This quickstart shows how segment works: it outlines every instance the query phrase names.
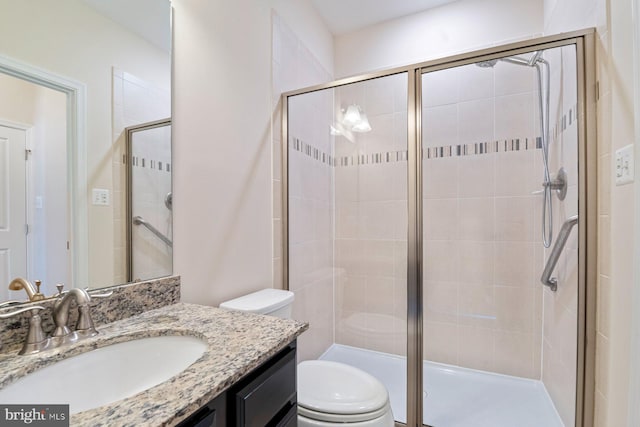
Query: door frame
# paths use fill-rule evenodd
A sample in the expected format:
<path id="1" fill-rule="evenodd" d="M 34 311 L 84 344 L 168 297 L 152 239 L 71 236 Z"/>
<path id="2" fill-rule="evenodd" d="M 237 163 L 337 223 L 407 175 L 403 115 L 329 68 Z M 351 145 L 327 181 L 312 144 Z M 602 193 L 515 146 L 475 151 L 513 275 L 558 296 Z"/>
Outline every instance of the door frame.
<path id="1" fill-rule="evenodd" d="M 628 397 L 628 426 L 640 425 L 640 407 L 637 403 L 640 398 L 640 270 L 640 263 L 634 263 L 631 309 L 632 322 L 630 328 L 630 355 Z M 640 21 L 640 0 L 633 0 L 633 23 L 634 47 L 633 51 L 634 101 L 634 121 L 635 139 L 634 153 L 637 165 L 640 158 L 640 29 L 638 25 Z M 634 205 L 635 209 L 634 259 L 638 259 L 640 251 L 640 177 L 636 171 L 635 186 L 635 198 Z"/>
<path id="2" fill-rule="evenodd" d="M 88 207 L 87 184 L 87 149 L 86 144 L 87 122 L 87 89 L 84 83 L 51 72 L 33 65 L 19 61 L 4 55 L 0 55 L 0 73 L 8 75 L 61 92 L 66 95 L 66 116 L 67 162 L 68 222 L 69 236 L 68 240 L 71 252 L 69 269 L 73 288 L 89 286 L 88 257 Z"/>
<path id="3" fill-rule="evenodd" d="M 578 331 L 576 400 L 575 417 L 577 427 L 590 427 L 594 425 L 597 256 L 597 199 L 596 92 L 595 29 L 577 31 L 527 40 L 362 75 L 350 77 L 328 83 L 283 93 L 281 97 L 282 185 L 282 289 L 289 289 L 289 260 L 288 117 L 288 98 L 294 96 L 401 73 L 408 73 L 408 214 L 409 218 L 408 243 L 407 312 L 407 423 L 396 426 L 422 427 L 423 398 L 422 361 L 423 324 L 422 287 L 423 268 L 422 261 L 422 182 L 421 112 L 421 77 L 424 70 L 435 71 L 513 55 L 569 45 L 576 45 L 578 98 L 577 105 L 579 121 L 578 132 L 578 165 L 579 169 L 578 208 L 579 217 L 578 292 Z"/>

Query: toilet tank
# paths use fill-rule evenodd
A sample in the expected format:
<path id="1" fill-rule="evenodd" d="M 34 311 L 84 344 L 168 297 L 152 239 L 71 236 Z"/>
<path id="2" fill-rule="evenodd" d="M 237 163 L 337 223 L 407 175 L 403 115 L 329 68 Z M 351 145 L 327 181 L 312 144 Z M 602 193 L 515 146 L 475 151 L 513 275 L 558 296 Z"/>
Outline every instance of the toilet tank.
<path id="1" fill-rule="evenodd" d="M 290 291 L 275 289 L 264 289 L 250 294 L 249 294 L 221 303 L 220 308 L 231 310 L 261 314 L 284 318 L 291 318 L 292 304 L 294 300 L 294 293 Z"/>

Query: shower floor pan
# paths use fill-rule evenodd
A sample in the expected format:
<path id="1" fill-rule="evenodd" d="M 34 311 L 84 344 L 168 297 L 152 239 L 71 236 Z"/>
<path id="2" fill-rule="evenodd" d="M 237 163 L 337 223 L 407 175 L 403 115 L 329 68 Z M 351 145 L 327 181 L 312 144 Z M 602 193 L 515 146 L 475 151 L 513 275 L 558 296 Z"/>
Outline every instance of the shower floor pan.
<path id="1" fill-rule="evenodd" d="M 432 362 L 424 362 L 424 424 L 435 427 L 565 427 L 562 422 L 543 384 L 539 381 L 463 368 Z M 345 363 L 359 368 L 378 378 L 388 389 L 392 408 L 396 421 L 406 423 L 406 359 L 398 356 L 336 344 L 333 344 L 319 359 Z"/>

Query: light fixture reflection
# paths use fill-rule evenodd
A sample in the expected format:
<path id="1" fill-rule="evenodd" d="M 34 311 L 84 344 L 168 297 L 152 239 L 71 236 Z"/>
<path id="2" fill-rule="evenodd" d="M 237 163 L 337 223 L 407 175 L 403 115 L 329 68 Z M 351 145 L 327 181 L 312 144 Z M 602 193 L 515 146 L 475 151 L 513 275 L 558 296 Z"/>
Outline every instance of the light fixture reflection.
<path id="1" fill-rule="evenodd" d="M 358 104 L 351 104 L 346 109 L 339 110 L 337 121 L 331 128 L 331 135 L 345 135 L 345 136 L 351 132 L 363 133 L 371 131 L 372 129 L 366 114 Z"/>
<path id="2" fill-rule="evenodd" d="M 360 121 L 352 127 L 352 131 L 362 133 L 371 131 L 372 129 L 365 113 L 363 111 L 360 115 Z"/>
<path id="3" fill-rule="evenodd" d="M 354 126 L 361 122 L 361 118 L 360 107 L 354 104 L 353 104 L 348 107 L 343 119 L 343 124 L 350 126 Z"/>

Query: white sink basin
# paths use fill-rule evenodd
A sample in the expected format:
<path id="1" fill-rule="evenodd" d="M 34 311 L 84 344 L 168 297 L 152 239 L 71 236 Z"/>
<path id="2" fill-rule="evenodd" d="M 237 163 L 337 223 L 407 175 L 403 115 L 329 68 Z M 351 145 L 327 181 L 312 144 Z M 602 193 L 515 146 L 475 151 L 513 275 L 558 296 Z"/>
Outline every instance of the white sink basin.
<path id="1" fill-rule="evenodd" d="M 207 347 L 205 342 L 197 338 L 189 336 L 162 336 L 134 340 L 115 344 L 93 350 L 61 361 L 29 374 L 0 390 L 0 401 L 4 404 L 70 404 L 70 414 L 76 413 L 114 402 L 139 393 L 163 382 L 180 373 L 196 361 L 203 354 Z"/>

